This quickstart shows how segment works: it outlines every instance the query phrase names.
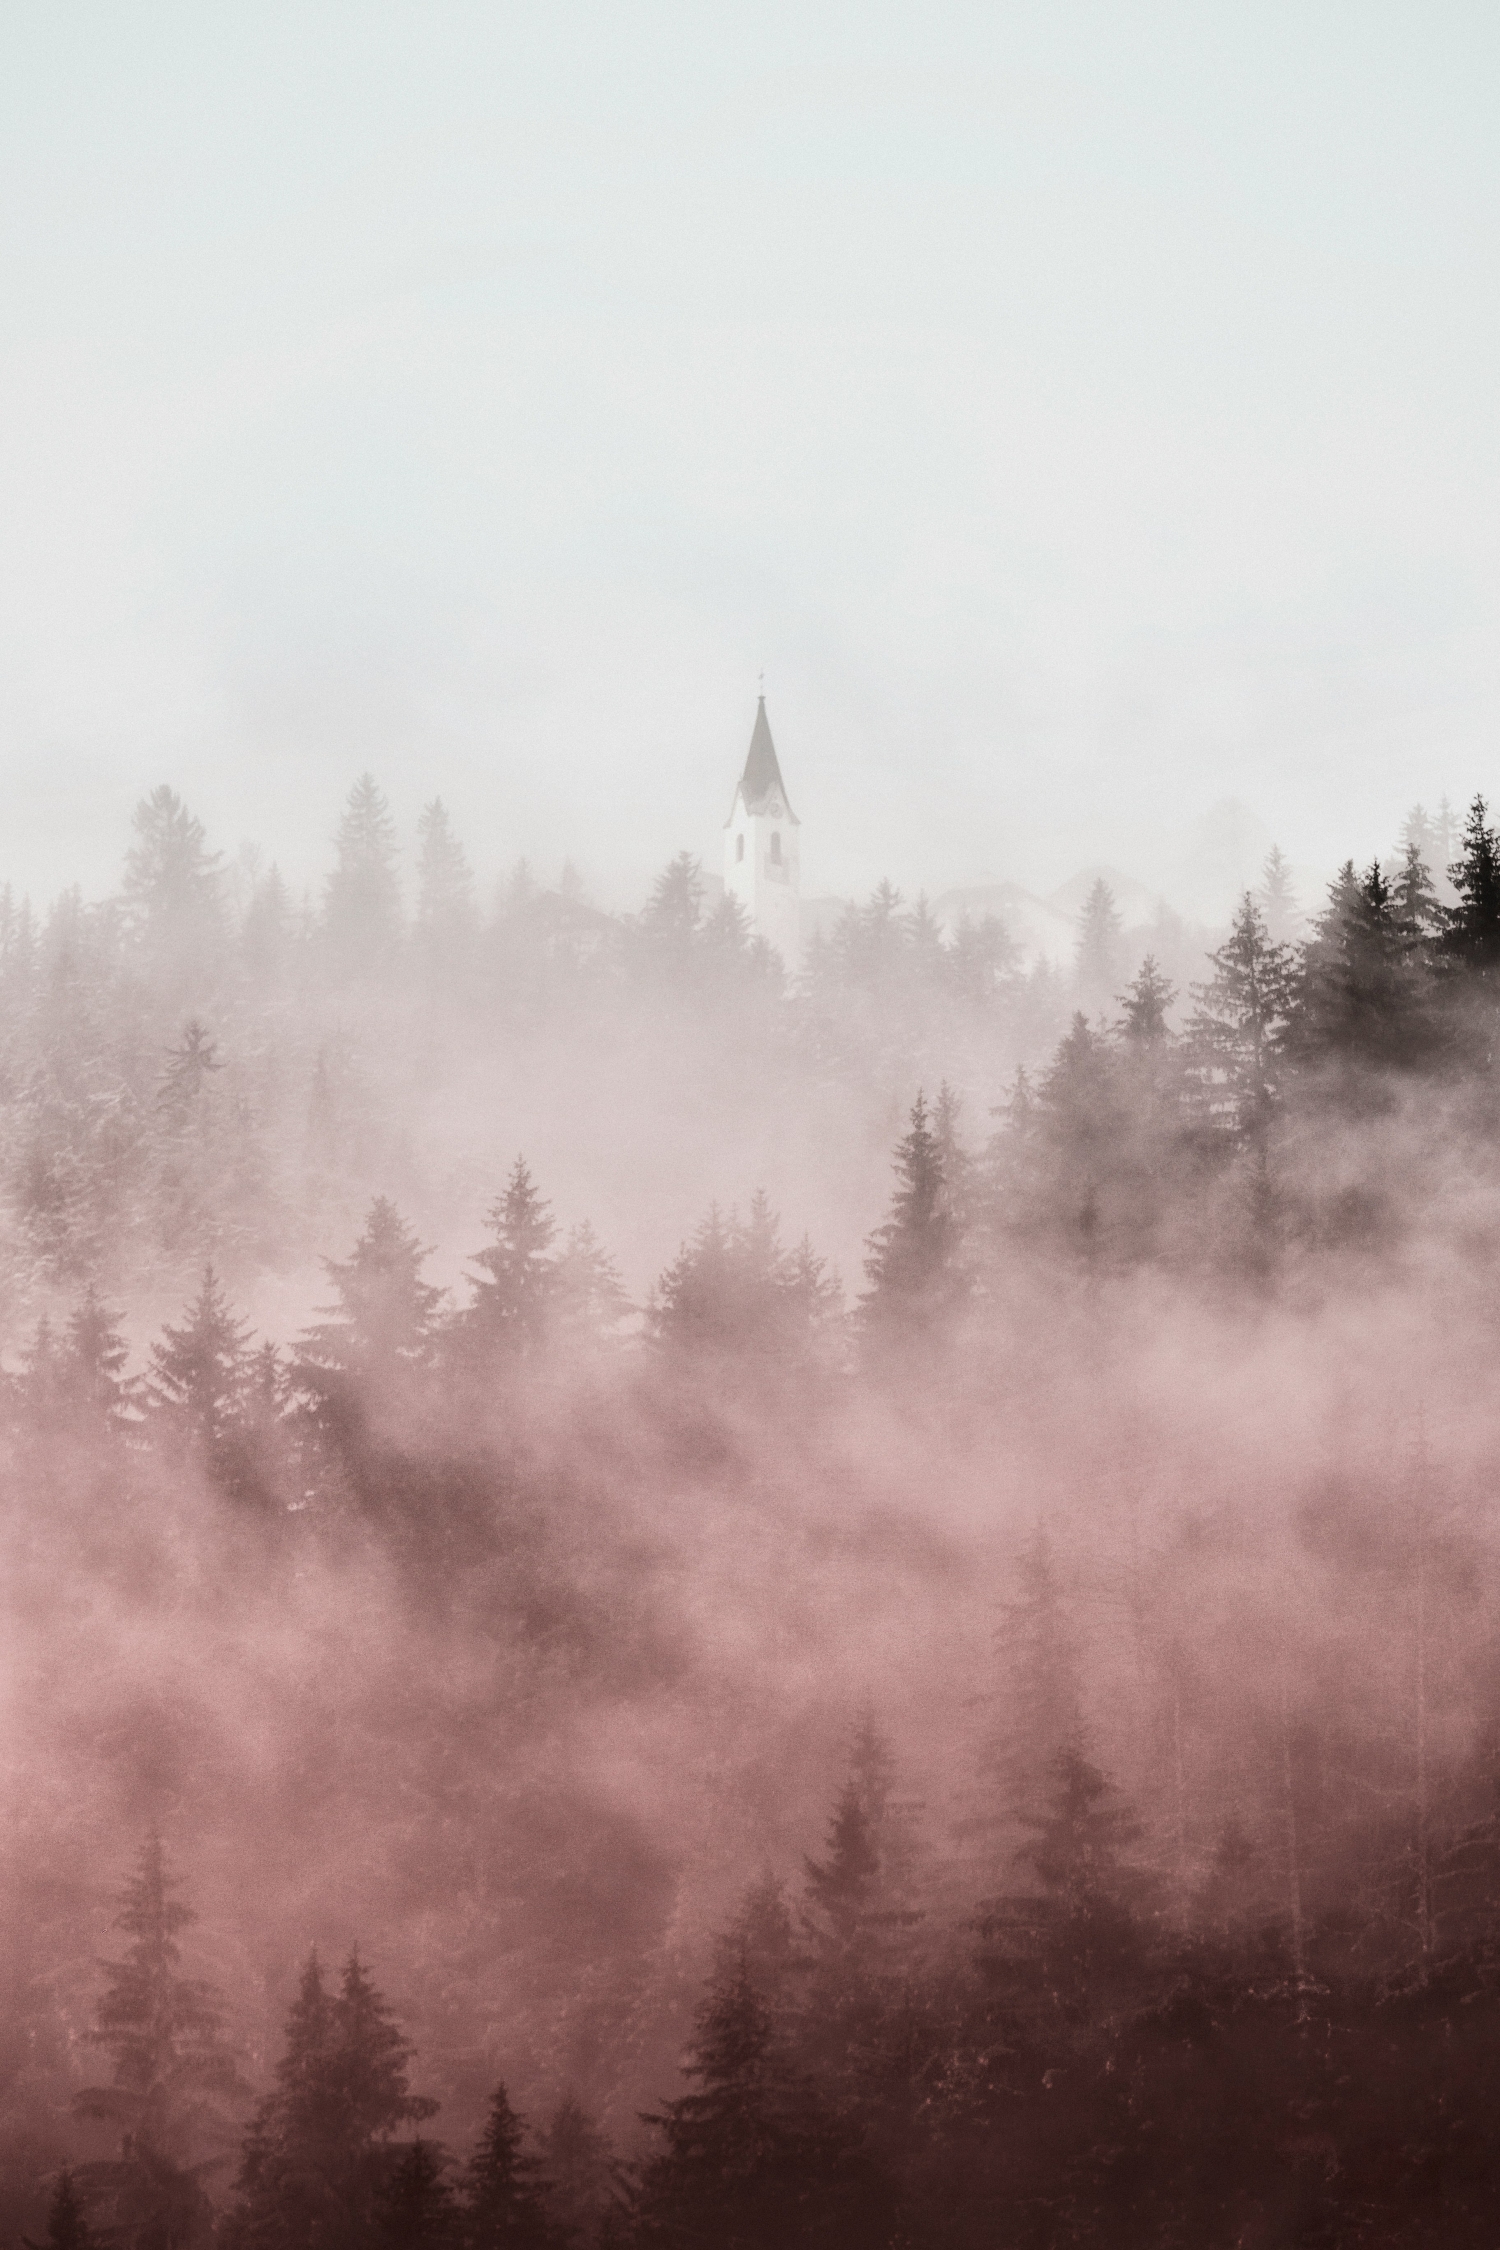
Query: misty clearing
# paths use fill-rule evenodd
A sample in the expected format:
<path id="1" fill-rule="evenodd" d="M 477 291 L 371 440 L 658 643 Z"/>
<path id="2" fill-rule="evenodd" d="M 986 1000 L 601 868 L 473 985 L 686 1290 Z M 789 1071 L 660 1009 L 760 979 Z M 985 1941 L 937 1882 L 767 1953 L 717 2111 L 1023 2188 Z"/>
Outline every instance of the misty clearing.
<path id="1" fill-rule="evenodd" d="M 795 826 L 762 705 L 719 883 L 680 853 L 632 913 L 519 865 L 488 905 L 440 801 L 423 814 L 408 900 L 393 819 L 374 779 L 353 787 L 320 891 L 294 897 L 272 865 L 225 859 L 171 788 L 139 804 L 115 896 L 0 901 L 5 1689 L 4 2012 L 0 2030 L 0 2241 L 178 2250 L 524 2245 L 583 2250 L 987 2250 L 993 2245 L 1493 2244 L 1500 2236 L 1500 1528 L 1494 1501 L 1500 1386 L 1500 848 L 1481 798 L 1449 840 L 1419 808 L 1396 846 L 1300 911 L 1279 852 L 1225 929 L 1126 924 L 1102 878 L 1085 897 L 1071 966 L 1027 955 L 1000 918 L 944 920 L 890 884 L 826 917 L 797 957 Z"/>

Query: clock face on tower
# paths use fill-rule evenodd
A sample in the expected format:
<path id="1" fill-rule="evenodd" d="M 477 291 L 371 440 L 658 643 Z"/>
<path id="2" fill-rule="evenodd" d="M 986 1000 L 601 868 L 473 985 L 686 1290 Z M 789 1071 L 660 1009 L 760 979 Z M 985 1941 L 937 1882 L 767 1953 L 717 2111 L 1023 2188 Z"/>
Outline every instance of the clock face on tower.
<path id="1" fill-rule="evenodd" d="M 773 799 L 769 807 L 770 817 L 777 818 L 781 817 L 782 811 L 782 807 L 779 800 Z"/>

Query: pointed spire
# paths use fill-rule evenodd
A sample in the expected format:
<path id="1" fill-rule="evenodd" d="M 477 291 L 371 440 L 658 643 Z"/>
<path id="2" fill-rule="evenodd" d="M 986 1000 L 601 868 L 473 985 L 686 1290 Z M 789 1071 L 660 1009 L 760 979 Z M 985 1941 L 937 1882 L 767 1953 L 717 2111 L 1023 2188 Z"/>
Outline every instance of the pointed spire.
<path id="1" fill-rule="evenodd" d="M 747 812 L 754 814 L 768 811 L 774 801 L 784 808 L 786 819 L 797 825 L 797 815 L 792 812 L 779 765 L 766 713 L 764 694 L 759 697 L 755 723 L 744 769 L 737 792 L 744 800 Z"/>

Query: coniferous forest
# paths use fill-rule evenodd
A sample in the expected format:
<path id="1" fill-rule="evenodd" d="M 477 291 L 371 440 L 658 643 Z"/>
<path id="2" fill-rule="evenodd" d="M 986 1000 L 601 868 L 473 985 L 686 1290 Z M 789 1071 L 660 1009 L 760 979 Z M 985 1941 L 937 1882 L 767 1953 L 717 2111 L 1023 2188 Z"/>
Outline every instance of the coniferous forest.
<path id="1" fill-rule="evenodd" d="M 225 859 L 170 788 L 139 805 L 115 896 L 0 903 L 0 1274 L 6 1619 L 0 2239 L 165 2250 L 525 2245 L 630 2250 L 938 2250 L 1494 2243 L 1500 2233 L 1500 1463 L 1500 844 L 1480 797 L 1450 850 L 1419 809 L 1390 853 L 1298 907 L 1278 853 L 1224 930 L 1128 929 L 1096 883 L 1071 972 L 1027 965 L 999 922 L 940 923 L 889 885 L 843 912 L 794 977 L 680 854 L 633 913 L 518 869 L 486 904 L 440 803 L 424 813 L 406 886 L 395 823 L 369 777 L 350 793 L 325 883 L 295 897 L 272 866 Z"/>

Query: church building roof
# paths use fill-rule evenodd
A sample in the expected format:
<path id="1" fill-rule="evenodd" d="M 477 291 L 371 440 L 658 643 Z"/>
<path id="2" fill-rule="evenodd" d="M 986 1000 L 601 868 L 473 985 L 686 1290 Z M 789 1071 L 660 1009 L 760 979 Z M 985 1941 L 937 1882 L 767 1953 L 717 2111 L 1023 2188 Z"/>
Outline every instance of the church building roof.
<path id="1" fill-rule="evenodd" d="M 744 799 L 747 812 L 753 815 L 767 811 L 774 800 L 785 808 L 786 817 L 795 825 L 800 825 L 790 806 L 766 715 L 764 695 L 759 698 L 757 714 L 745 766 L 736 794 Z"/>

